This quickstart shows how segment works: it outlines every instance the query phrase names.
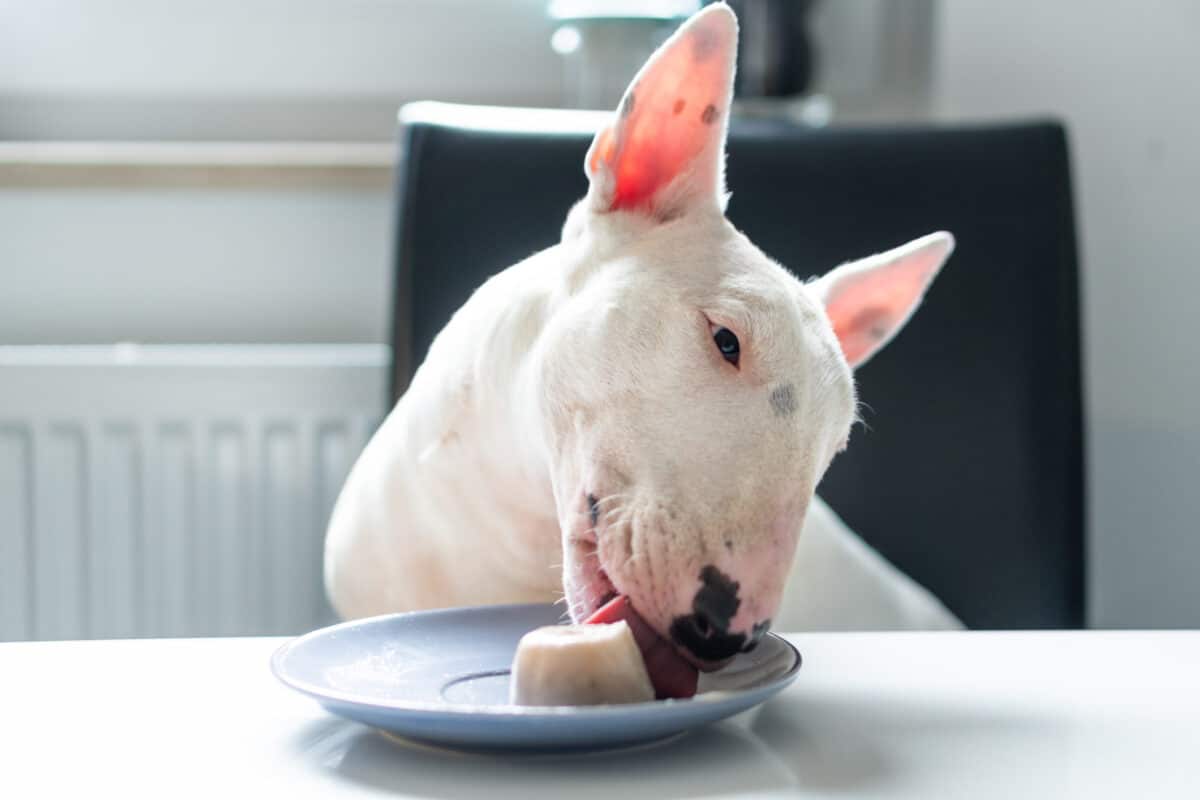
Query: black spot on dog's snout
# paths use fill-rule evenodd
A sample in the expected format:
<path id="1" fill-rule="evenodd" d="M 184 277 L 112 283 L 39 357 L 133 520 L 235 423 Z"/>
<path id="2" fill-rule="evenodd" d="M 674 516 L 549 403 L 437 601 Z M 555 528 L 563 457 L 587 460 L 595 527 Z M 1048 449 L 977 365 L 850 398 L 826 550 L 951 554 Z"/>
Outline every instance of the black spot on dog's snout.
<path id="1" fill-rule="evenodd" d="M 678 115 L 684 110 L 686 103 L 683 98 L 677 98 L 673 106 L 673 114 Z"/>
<path id="2" fill-rule="evenodd" d="M 589 493 L 586 497 L 591 524 L 594 527 L 598 524 L 599 512 L 598 502 L 595 496 Z"/>
<path id="3" fill-rule="evenodd" d="M 797 403 L 794 384 L 789 383 L 778 385 L 773 389 L 769 398 L 770 404 L 776 415 L 782 417 L 790 416 L 797 410 Z"/>
<path id="4" fill-rule="evenodd" d="M 698 658 L 708 661 L 720 661 L 731 657 L 742 651 L 746 641 L 746 635 L 729 633 L 729 624 L 740 606 L 740 600 L 738 596 L 739 584 L 712 565 L 707 565 L 700 572 L 701 587 L 694 596 L 692 614 L 676 617 L 671 626 L 670 633 L 673 640 L 690 651 Z"/>
<path id="5" fill-rule="evenodd" d="M 716 121 L 718 114 L 716 107 L 712 104 L 708 104 L 703 111 L 701 115 L 701 120 L 705 125 L 709 125 Z"/>
<path id="6" fill-rule="evenodd" d="M 740 606 L 738 595 L 740 585 L 714 566 L 708 564 L 700 571 L 701 588 L 697 593 L 694 600 L 694 610 L 704 612 L 715 624 L 718 629 L 725 630 Z"/>

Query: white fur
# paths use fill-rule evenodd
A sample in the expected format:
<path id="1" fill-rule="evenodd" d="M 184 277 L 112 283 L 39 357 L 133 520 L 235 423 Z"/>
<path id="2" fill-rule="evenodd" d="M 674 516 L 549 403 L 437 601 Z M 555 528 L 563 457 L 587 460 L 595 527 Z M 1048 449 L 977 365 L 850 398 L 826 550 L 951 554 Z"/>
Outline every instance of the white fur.
<path id="1" fill-rule="evenodd" d="M 549 600 L 565 591 L 572 616 L 583 617 L 613 589 L 630 595 L 641 614 L 665 636 L 673 619 L 689 612 L 703 566 L 713 565 L 738 582 L 740 606 L 729 630 L 746 631 L 762 620 L 802 629 L 945 628 L 959 624 L 937 601 L 860 542 L 812 493 L 851 431 L 856 402 L 851 371 L 897 333 L 953 247 L 949 234 L 936 234 L 802 285 L 723 219 L 722 155 L 737 25 L 721 3 L 698 14 L 645 67 L 628 90 L 640 100 L 598 137 L 588 160 L 592 191 L 568 215 L 562 242 L 496 275 L 477 291 L 440 333 L 409 388 L 354 466 L 336 506 L 326 542 L 326 581 L 331 600 L 344 617 L 454 605 Z M 743 347 L 739 366 L 728 364 L 712 343 L 717 325 L 735 331 Z M 662 165 L 647 193 L 628 192 L 629 168 L 647 161 Z M 675 95 L 714 104 L 721 119 L 670 112 Z M 672 128 L 649 140 L 632 132 L 650 122 Z M 660 152 L 660 141 L 683 142 L 687 158 Z M 587 495 L 599 498 L 599 522 L 591 524 Z M 688 54 L 707 60 L 694 81 Z"/>

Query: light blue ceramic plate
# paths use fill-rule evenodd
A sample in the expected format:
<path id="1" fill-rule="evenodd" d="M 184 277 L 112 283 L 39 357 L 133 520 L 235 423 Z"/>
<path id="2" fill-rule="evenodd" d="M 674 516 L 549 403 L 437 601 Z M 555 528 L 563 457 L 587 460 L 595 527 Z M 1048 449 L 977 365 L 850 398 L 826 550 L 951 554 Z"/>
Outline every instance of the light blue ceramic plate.
<path id="1" fill-rule="evenodd" d="M 748 710 L 786 687 L 796 678 L 801 661 L 798 651 L 785 640 L 770 633 L 752 653 L 739 655 L 724 670 L 701 677 L 700 691 L 695 698 L 623 705 L 566 707 L 525 707 L 508 704 L 509 667 L 519 638 L 529 630 L 561 621 L 561 608 L 548 605 L 513 605 L 454 609 L 375 617 L 320 629 L 285 644 L 272 658 L 272 670 L 285 684 L 316 699 L 330 712 L 418 742 L 468 749 L 578 750 L 631 746 L 662 738 Z"/>

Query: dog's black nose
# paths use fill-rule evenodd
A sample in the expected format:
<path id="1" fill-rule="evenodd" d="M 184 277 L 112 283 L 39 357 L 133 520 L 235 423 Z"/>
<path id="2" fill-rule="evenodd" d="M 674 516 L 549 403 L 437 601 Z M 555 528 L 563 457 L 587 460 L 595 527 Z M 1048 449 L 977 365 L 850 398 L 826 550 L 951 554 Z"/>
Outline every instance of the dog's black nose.
<path id="1" fill-rule="evenodd" d="M 739 584 L 711 564 L 701 569 L 700 578 L 702 585 L 694 596 L 692 614 L 678 617 L 673 621 L 670 632 L 673 640 L 698 658 L 707 661 L 720 661 L 734 656 L 745 647 L 747 638 L 743 633 L 729 633 L 730 620 L 735 616 L 740 605 L 738 594 Z"/>

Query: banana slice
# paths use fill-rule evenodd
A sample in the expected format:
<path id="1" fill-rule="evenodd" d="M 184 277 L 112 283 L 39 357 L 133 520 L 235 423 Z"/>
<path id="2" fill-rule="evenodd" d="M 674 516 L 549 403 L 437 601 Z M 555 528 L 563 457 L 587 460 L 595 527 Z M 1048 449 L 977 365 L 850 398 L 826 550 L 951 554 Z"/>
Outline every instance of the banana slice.
<path id="1" fill-rule="evenodd" d="M 514 704 L 542 706 L 610 704 L 645 702 L 655 700 L 655 693 L 640 652 L 627 622 L 620 621 L 612 624 L 560 625 L 540 628 L 525 634 L 519 642 L 512 666 L 510 700 Z"/>

